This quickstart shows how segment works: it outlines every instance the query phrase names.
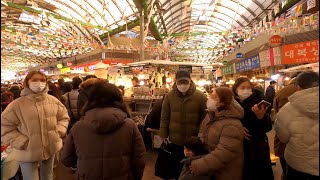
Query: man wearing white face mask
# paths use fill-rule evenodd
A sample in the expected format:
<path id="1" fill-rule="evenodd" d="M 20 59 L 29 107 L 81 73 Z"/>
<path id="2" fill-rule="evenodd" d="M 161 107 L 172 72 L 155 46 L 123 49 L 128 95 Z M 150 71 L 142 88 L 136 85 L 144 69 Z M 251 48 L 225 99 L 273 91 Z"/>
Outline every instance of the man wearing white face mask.
<path id="1" fill-rule="evenodd" d="M 197 136 L 199 131 L 199 127 L 206 114 L 206 103 L 207 99 L 206 95 L 202 92 L 196 89 L 195 83 L 191 80 L 189 72 L 184 70 L 179 70 L 176 74 L 176 81 L 174 85 L 172 90 L 167 94 L 163 102 L 161 115 L 160 130 L 160 136 L 163 138 L 168 138 L 181 152 L 177 156 L 177 165 L 180 169 L 178 167 L 175 179 L 179 177 L 182 166 L 180 162 L 184 157 L 183 146 L 184 142 L 189 138 L 193 136 Z"/>
<path id="2" fill-rule="evenodd" d="M 39 180 L 39 173 L 41 180 L 46 180 L 53 179 L 53 166 L 55 154 L 62 148 L 62 138 L 65 136 L 69 121 L 69 117 L 66 108 L 59 100 L 52 96 L 47 94 L 48 90 L 46 75 L 38 71 L 29 72 L 24 81 L 24 88 L 21 93 L 21 97 L 12 102 L 1 114 L 1 142 L 10 145 L 13 149 L 14 156 L 15 160 L 19 161 L 23 177 L 24 180 Z M 38 164 L 40 164 L 40 174 L 38 171 Z"/>

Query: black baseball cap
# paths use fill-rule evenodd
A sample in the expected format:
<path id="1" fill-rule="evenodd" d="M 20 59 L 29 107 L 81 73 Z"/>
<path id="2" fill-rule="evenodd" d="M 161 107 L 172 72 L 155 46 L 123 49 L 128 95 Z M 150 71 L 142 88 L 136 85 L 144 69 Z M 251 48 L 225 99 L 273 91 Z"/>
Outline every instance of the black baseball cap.
<path id="1" fill-rule="evenodd" d="M 176 74 L 176 81 L 183 80 L 190 80 L 191 79 L 190 74 L 188 71 L 184 70 L 178 70 Z"/>

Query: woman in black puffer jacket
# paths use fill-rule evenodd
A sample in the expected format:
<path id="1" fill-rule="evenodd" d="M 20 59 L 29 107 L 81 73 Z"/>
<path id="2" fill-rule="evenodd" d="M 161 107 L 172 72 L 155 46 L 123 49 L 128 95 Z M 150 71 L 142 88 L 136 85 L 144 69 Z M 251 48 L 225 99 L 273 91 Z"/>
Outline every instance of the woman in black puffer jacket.
<path id="1" fill-rule="evenodd" d="M 259 109 L 257 104 L 263 100 L 264 100 L 264 96 L 262 92 L 256 89 L 254 89 L 252 84 L 248 78 L 244 77 L 239 77 L 236 81 L 232 88 L 235 95 L 236 99 L 244 110 L 244 117 L 241 121 L 245 129 L 244 150 L 244 169 L 243 180 L 272 180 L 274 179 L 273 175 L 272 166 L 270 158 L 270 150 L 268 140 L 266 133 L 272 129 L 272 125 L 270 116 L 267 112 L 267 108 L 263 108 Z"/>

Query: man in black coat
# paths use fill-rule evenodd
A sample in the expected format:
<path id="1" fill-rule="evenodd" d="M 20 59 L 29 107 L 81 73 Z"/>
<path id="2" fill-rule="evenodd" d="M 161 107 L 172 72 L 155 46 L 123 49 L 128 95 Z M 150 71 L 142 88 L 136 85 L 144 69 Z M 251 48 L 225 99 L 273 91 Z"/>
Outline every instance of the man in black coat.
<path id="1" fill-rule="evenodd" d="M 274 81 L 271 81 L 269 86 L 268 86 L 266 90 L 265 97 L 266 101 L 270 102 L 271 104 L 271 106 L 269 107 L 267 112 L 270 114 L 271 114 L 271 110 L 273 106 L 273 101 L 276 93 L 275 88 L 275 84 L 276 86 L 277 82 L 273 80 Z"/>

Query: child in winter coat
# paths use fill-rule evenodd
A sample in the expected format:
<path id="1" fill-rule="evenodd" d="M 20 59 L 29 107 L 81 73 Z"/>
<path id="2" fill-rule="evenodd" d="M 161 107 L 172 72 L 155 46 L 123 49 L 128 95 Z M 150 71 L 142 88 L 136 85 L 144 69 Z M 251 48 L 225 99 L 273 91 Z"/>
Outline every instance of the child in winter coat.
<path id="1" fill-rule="evenodd" d="M 204 155 L 208 154 L 209 152 L 206 147 L 204 143 L 197 137 L 191 137 L 185 142 L 184 147 L 184 154 L 187 157 L 180 162 L 185 164 L 184 165 L 180 175 L 179 180 L 209 180 L 211 179 L 209 175 L 198 176 L 194 176 L 191 172 L 189 166 L 191 165 L 191 161 L 201 158 Z"/>

